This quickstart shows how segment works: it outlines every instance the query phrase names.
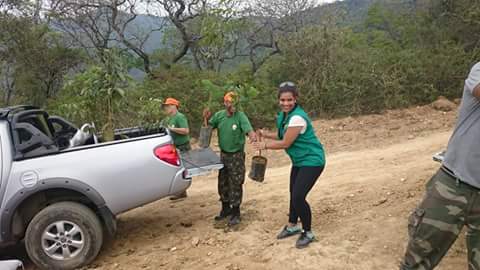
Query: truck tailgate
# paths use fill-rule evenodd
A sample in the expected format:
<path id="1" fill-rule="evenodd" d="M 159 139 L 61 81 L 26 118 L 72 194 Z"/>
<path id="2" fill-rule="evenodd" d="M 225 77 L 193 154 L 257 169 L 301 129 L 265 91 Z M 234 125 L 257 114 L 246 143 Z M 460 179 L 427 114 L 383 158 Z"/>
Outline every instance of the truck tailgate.
<path id="1" fill-rule="evenodd" d="M 223 168 L 219 155 L 214 152 L 211 148 L 202 148 L 200 149 L 195 149 L 181 154 L 182 162 L 187 171 L 186 177 L 189 178 L 196 176 L 207 174 L 211 171 L 216 170 Z"/>

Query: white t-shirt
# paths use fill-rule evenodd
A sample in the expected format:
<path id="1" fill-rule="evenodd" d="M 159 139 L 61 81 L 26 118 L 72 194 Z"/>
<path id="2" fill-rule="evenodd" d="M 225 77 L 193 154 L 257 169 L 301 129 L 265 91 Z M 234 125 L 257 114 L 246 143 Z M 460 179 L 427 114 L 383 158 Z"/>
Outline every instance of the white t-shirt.
<path id="1" fill-rule="evenodd" d="M 473 91 L 480 83 L 480 62 L 476 64 L 472 67 L 472 68 L 467 79 L 465 81 L 465 86 L 472 94 L 473 92 Z"/>
<path id="2" fill-rule="evenodd" d="M 305 119 L 303 117 L 296 115 L 295 115 L 291 117 L 289 123 L 288 122 L 288 127 L 302 127 L 302 129 L 300 133 L 303 134 L 305 133 L 307 127 L 307 123 Z"/>

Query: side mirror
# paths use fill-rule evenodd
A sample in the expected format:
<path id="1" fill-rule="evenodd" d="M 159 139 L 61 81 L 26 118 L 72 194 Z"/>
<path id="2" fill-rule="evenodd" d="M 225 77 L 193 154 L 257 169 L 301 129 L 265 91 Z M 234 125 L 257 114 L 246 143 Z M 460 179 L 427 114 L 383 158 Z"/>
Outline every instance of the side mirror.
<path id="1" fill-rule="evenodd" d="M 16 123 L 15 129 L 19 137 L 23 137 L 19 134 L 23 133 L 25 136 L 24 142 L 20 142 L 16 147 L 18 151 L 22 153 L 26 153 L 43 146 L 43 147 L 50 148 L 51 146 L 55 146 L 55 142 L 49 137 L 43 133 L 34 126 L 28 123 Z"/>

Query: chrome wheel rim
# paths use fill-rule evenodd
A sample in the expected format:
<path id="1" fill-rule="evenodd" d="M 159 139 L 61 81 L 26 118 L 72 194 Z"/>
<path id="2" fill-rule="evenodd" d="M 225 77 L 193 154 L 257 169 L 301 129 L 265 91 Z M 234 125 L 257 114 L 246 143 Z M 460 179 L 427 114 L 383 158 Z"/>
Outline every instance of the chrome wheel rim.
<path id="1" fill-rule="evenodd" d="M 83 250 L 85 243 L 84 234 L 80 227 L 76 224 L 68 221 L 59 221 L 51 224 L 46 228 L 42 234 L 42 239 L 41 237 L 43 251 L 51 258 L 57 260 L 62 260 L 60 261 L 71 259 L 75 257 Z"/>

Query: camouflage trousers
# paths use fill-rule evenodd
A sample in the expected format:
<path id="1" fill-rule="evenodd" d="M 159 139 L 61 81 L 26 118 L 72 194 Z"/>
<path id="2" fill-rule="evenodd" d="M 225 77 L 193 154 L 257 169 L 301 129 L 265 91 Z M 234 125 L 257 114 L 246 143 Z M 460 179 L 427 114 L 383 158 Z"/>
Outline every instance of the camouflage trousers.
<path id="1" fill-rule="evenodd" d="M 431 179 L 427 184 L 427 190 L 423 200 L 411 215 L 409 219 L 408 230 L 410 237 L 405 256 L 400 268 L 402 270 L 409 270 L 418 269 L 427 270 L 435 268 L 455 241 L 460 233 L 464 226 L 466 226 L 466 238 L 468 253 L 468 270 L 480 270 L 480 190 L 458 180 L 451 175 L 440 169 Z"/>
<path id="2" fill-rule="evenodd" d="M 233 207 L 239 207 L 242 201 L 243 191 L 243 185 L 245 178 L 245 152 L 229 153 L 221 152 L 221 161 L 225 166 L 219 171 L 218 180 L 218 191 L 221 203 L 229 203 Z"/>

